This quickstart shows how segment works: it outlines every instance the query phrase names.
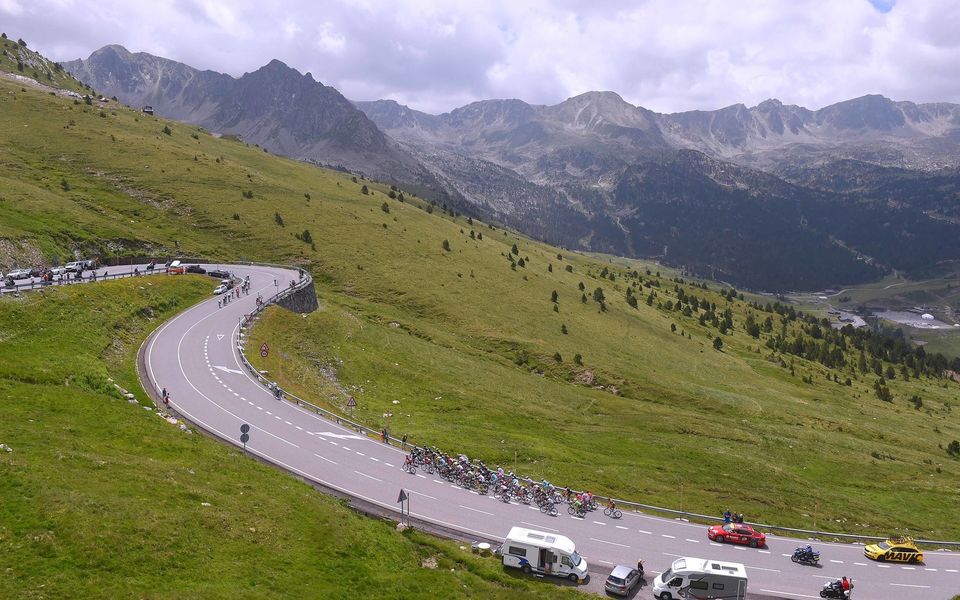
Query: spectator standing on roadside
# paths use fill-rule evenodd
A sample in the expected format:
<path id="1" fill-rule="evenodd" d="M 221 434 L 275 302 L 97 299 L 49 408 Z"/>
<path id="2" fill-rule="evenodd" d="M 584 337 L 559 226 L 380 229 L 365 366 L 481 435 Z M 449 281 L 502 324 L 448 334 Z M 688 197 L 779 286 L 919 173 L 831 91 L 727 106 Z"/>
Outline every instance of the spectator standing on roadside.
<path id="1" fill-rule="evenodd" d="M 731 521 L 731 516 L 732 518 L 731 512 L 730 510 L 726 510 L 723 514 L 724 523 L 728 525 Z"/>

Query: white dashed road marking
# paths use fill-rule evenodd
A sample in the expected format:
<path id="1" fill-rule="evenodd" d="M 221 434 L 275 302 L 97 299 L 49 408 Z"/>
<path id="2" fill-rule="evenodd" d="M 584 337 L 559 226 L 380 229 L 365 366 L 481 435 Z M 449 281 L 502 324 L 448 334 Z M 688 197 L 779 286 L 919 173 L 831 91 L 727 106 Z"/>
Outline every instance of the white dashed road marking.
<path id="1" fill-rule="evenodd" d="M 435 497 L 425 494 L 412 490 L 407 490 L 408 493 L 413 494 L 435 500 L 438 500 Z"/>
<path id="2" fill-rule="evenodd" d="M 685 541 L 693 543 L 700 543 L 700 540 L 697 540 L 686 538 Z"/>
<path id="3" fill-rule="evenodd" d="M 780 591 L 766 589 L 762 589 L 759 591 L 771 594 L 802 598 L 819 598 L 819 596 L 792 593 L 788 592 Z"/>
<path id="4" fill-rule="evenodd" d="M 338 464 L 338 463 L 323 456 L 314 453 L 314 456 L 332 464 Z"/>
<path id="5" fill-rule="evenodd" d="M 460 508 L 462 508 L 476 512 L 490 516 L 496 516 L 492 513 L 489 513 L 489 512 L 469 507 L 463 505 L 459 505 Z"/>
<path id="6" fill-rule="evenodd" d="M 594 538 L 591 537 L 590 540 L 598 542 L 616 546 L 624 548 L 630 548 L 630 546 L 628 545 L 618 543 L 600 539 Z"/>
<path id="7" fill-rule="evenodd" d="M 355 473 L 357 474 L 368 478 L 379 482 L 382 482 L 382 480 L 378 478 L 374 477 L 358 471 L 354 470 Z"/>

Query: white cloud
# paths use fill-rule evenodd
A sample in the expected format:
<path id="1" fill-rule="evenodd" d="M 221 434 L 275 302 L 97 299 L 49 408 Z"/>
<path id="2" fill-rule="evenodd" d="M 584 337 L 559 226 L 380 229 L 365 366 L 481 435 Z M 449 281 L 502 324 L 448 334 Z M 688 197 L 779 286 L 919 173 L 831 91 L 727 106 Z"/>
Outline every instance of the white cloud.
<path id="1" fill-rule="evenodd" d="M 882 93 L 900 100 L 960 102 L 960 90 L 954 73 L 960 61 L 960 5 L 955 0 L 845 1 L 742 0 L 704 3 L 697 0 L 607 0 L 586 4 L 572 0 L 547 0 L 470 2 L 463 0 L 327 0 L 320 5 L 311 0 L 290 0 L 267 3 L 251 0 L 160 0 L 150 3 L 104 0 L 83 4 L 60 0 L 0 0 L 9 36 L 22 38 L 60 61 L 85 56 L 106 43 L 121 43 L 130 49 L 159 53 L 192 65 L 239 75 L 278 58 L 357 99 L 392 98 L 432 113 L 489 97 L 517 97 L 533 103 L 553 103 L 594 88 L 618 91 L 626 100 L 660 111 L 715 108 L 739 102 L 753 105 L 769 97 L 814 108 L 867 93 Z"/>
<path id="2" fill-rule="evenodd" d="M 337 54 L 341 54 L 346 45 L 346 37 L 336 31 L 334 25 L 329 22 L 324 22 L 317 29 L 315 41 L 317 47 L 326 52 Z"/>
<path id="3" fill-rule="evenodd" d="M 22 6 L 20 4 L 17 0 L 0 0 L 0 12 L 15 16 L 21 14 L 23 10 Z"/>

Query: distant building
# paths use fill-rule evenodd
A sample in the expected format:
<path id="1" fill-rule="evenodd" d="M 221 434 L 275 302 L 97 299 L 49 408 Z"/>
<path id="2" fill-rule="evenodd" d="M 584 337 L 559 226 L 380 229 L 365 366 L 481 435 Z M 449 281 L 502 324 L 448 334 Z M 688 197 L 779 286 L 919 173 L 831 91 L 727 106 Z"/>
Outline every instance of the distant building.
<path id="1" fill-rule="evenodd" d="M 142 112 L 146 114 L 153 115 L 154 111 L 153 107 L 149 105 L 145 105 L 142 109 Z"/>

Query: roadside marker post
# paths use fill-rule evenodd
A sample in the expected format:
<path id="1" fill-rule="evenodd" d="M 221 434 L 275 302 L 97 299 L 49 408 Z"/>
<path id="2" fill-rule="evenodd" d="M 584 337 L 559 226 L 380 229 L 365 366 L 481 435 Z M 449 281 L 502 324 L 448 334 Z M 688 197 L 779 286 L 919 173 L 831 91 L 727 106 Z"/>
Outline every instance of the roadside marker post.
<path id="1" fill-rule="evenodd" d="M 409 516 L 410 512 L 409 503 L 409 497 L 405 490 L 401 488 L 399 494 L 397 502 L 401 505 L 401 523 L 403 523 L 409 527 Z M 406 522 L 404 523 L 404 502 L 406 502 Z"/>
<path id="2" fill-rule="evenodd" d="M 260 354 L 262 358 L 267 358 L 267 357 L 269 353 L 269 346 L 267 342 L 265 342 L 261 345 L 260 350 Z"/>
<path id="3" fill-rule="evenodd" d="M 246 452 L 246 445 L 249 440 L 249 433 L 250 428 L 249 424 L 243 423 L 240 428 L 241 435 L 240 436 L 240 440 L 243 445 L 244 452 Z"/>

